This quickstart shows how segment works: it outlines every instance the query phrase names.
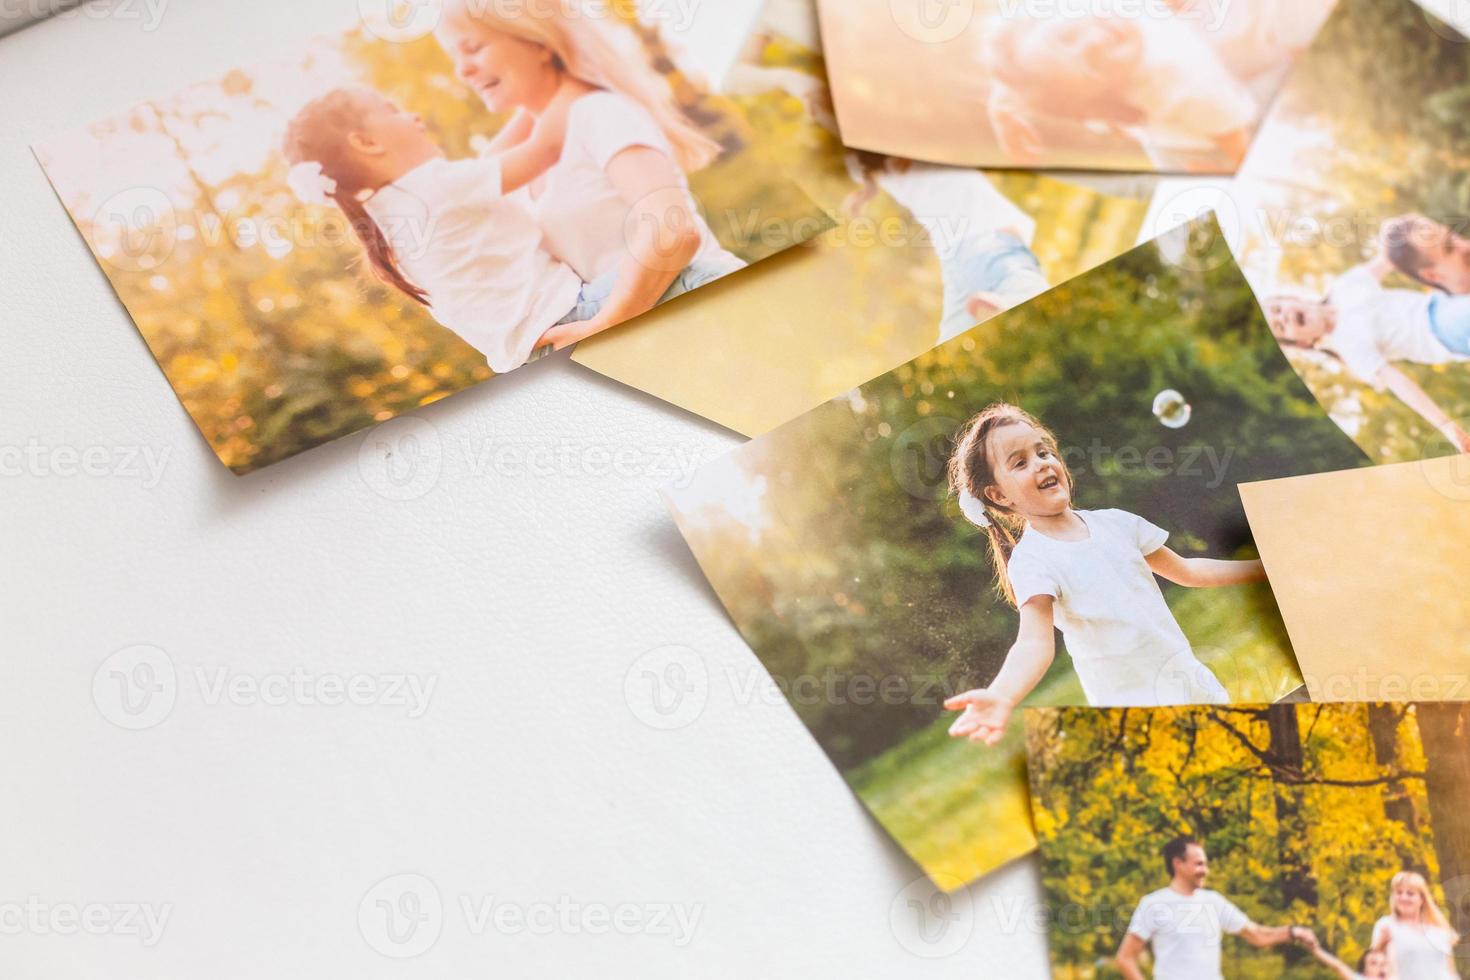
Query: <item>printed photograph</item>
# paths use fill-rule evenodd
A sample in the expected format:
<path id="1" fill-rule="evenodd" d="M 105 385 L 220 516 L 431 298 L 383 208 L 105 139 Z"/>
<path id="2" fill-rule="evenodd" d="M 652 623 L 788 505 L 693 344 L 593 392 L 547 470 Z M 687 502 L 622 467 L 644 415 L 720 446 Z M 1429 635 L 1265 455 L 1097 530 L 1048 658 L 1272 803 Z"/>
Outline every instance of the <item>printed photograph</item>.
<path id="1" fill-rule="evenodd" d="M 782 133 L 761 129 L 736 99 L 709 92 L 706 82 L 726 70 L 721 33 L 671 21 L 682 8 L 655 0 L 527 5 L 448 0 L 430 7 L 431 21 L 366 20 L 350 32 L 313 41 L 297 56 L 238 70 L 47 141 L 35 149 L 55 188 L 209 445 L 232 471 L 246 473 L 525 365 L 727 276 L 831 227 L 830 219 L 781 171 Z M 730 6 L 706 15 L 753 24 L 758 0 L 743 0 L 748 21 Z M 781 239 L 759 233 L 765 222 L 785 229 Z"/>
<path id="2" fill-rule="evenodd" d="M 742 99 L 763 128 L 784 134 L 782 166 L 838 225 L 806 246 L 773 258 L 748 275 L 581 345 L 573 358 L 585 366 L 747 435 L 757 436 L 969 329 L 984 320 L 1133 247 L 1148 207 L 1144 201 L 1117 197 L 1039 175 L 943 167 L 844 149 L 837 134 L 820 49 L 814 0 L 768 0 L 738 60 L 719 88 L 725 96 Z"/>
<path id="3" fill-rule="evenodd" d="M 1470 974 L 1464 936 L 1470 927 L 1470 786 L 1470 704 L 1422 702 L 1170 707 L 1135 709 L 1038 708 L 1025 713 L 1032 804 L 1040 843 L 1045 920 L 1055 978 L 1177 980 L 1453 980 Z"/>
<path id="4" fill-rule="evenodd" d="M 1411 0 L 1343 0 L 1312 49 L 1302 57 L 1257 140 L 1231 195 L 1245 230 L 1241 255 L 1289 357 L 1332 415 L 1376 462 L 1392 463 L 1470 451 L 1470 255 L 1470 188 L 1465 165 L 1470 139 L 1460 108 L 1470 87 L 1470 47 L 1464 38 Z"/>
<path id="5" fill-rule="evenodd" d="M 1453 455 L 1420 462 L 1244 485 L 1239 490 L 1313 701 L 1470 701 L 1470 600 L 1455 571 L 1464 567 L 1464 547 L 1470 539 L 1470 459 Z"/>
<path id="6" fill-rule="evenodd" d="M 1130 252 L 950 341 L 699 470 L 688 486 L 665 495 L 690 547 L 745 639 L 850 786 L 881 824 L 937 884 L 956 888 L 1031 850 L 1018 708 L 1027 704 L 1115 706 L 1277 701 L 1300 688 L 1300 678 L 1237 493 L 1239 482 L 1350 468 L 1367 461 L 1320 408 L 1287 363 L 1214 221 L 1204 219 Z"/>
<path id="7" fill-rule="evenodd" d="M 1059 3 L 1052 0 L 819 0 L 837 115 L 848 146 L 954 165 L 1229 174 L 1236 170 L 1295 57 L 1310 45 L 1336 0 L 1155 0 L 1148 2 Z"/>

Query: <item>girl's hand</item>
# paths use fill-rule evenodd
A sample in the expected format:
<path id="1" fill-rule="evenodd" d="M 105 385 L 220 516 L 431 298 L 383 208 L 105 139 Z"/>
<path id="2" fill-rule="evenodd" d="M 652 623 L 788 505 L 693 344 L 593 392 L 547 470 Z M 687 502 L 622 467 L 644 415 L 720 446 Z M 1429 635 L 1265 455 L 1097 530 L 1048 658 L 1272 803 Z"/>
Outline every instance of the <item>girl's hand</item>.
<path id="1" fill-rule="evenodd" d="M 605 322 L 597 318 L 554 326 L 543 335 L 536 345 L 536 349 L 550 347 L 559 351 L 610 328 L 613 324 Z"/>
<path id="2" fill-rule="evenodd" d="M 979 689 L 954 696 L 947 700 L 944 706 L 946 710 L 963 712 L 949 730 L 950 736 L 958 738 L 967 738 L 974 743 L 994 746 L 1002 740 L 1015 708 L 1015 703 L 989 689 Z"/>

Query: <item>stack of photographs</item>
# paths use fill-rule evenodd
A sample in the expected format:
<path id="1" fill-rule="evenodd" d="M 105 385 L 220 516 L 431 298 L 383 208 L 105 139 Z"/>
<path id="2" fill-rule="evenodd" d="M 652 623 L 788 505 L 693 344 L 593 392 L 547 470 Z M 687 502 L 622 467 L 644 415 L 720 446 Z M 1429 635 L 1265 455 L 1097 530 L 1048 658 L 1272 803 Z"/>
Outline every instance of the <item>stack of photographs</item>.
<path id="1" fill-rule="evenodd" d="M 213 454 L 243 475 L 575 346 L 576 363 L 753 439 L 664 494 L 668 509 L 733 622 L 854 795 L 938 888 L 954 891 L 1039 848 L 1054 975 L 1074 978 L 1459 977 L 1470 923 L 1470 603 L 1457 575 L 1470 526 L 1470 41 L 1416 0 L 1100 0 L 731 0 L 694 11 L 658 0 L 528 5 L 444 0 L 425 18 L 376 20 L 52 138 L 35 149 L 60 198 Z M 1171 228 L 1144 228 L 1156 174 L 1233 174 L 1217 210 Z M 1131 185 L 1062 169 L 1144 174 Z"/>

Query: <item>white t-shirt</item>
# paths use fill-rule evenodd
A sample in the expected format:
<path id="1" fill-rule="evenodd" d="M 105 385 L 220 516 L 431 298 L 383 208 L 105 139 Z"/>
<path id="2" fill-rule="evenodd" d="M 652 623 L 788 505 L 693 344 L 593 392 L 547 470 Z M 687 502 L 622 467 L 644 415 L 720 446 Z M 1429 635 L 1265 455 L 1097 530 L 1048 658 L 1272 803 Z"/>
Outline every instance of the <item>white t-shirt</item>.
<path id="1" fill-rule="evenodd" d="M 1359 266 L 1340 277 L 1333 285 L 1329 298 L 1337 314 L 1337 325 L 1320 346 L 1337 354 L 1352 372 L 1365 382 L 1377 385 L 1375 377 L 1382 368 L 1395 361 L 1432 365 L 1464 359 L 1447 349 L 1432 332 L 1429 310 L 1432 296 L 1429 292 L 1385 288 L 1366 266 Z"/>
<path id="2" fill-rule="evenodd" d="M 1053 596 L 1055 620 L 1090 704 L 1096 706 L 1127 707 L 1182 703 L 1220 702 L 1228 699 L 1215 676 L 1193 656 L 1191 646 L 1164 599 L 1158 583 L 1145 558 L 1166 545 L 1168 533 L 1138 516 L 1121 510 L 1077 511 L 1091 533 L 1088 540 L 1064 542 L 1027 528 L 1008 562 L 1008 575 L 1019 606 L 1038 596 Z"/>
<path id="3" fill-rule="evenodd" d="M 364 206 L 392 244 L 402 273 L 428 294 L 434 318 L 481 352 L 494 372 L 504 373 L 526 364 L 541 336 L 576 307 L 583 283 L 574 272 L 544 249 L 542 233 L 523 205 L 503 195 L 500 161 L 489 158 L 463 161 L 432 160 L 378 191 Z"/>
<path id="4" fill-rule="evenodd" d="M 1392 916 L 1384 916 L 1374 927 L 1375 938 L 1382 930 L 1390 936 L 1387 950 L 1395 972 L 1396 980 L 1456 980 L 1458 974 L 1449 968 L 1448 960 L 1455 948 L 1449 931 L 1432 925 L 1419 927 L 1401 922 Z"/>
<path id="5" fill-rule="evenodd" d="M 1148 119 L 1135 134 L 1154 160 L 1164 167 L 1171 153 L 1185 155 L 1212 152 L 1216 138 L 1256 125 L 1262 108 L 1248 88 L 1223 64 L 1205 35 L 1181 19 L 1150 17 L 1139 22 L 1143 38 L 1142 66 L 1125 91 L 1127 101 L 1145 113 Z"/>
<path id="6" fill-rule="evenodd" d="M 1010 229 L 1028 244 L 1034 239 L 1036 222 L 1002 193 L 984 173 L 974 169 L 913 163 L 906 169 L 891 159 L 876 175 L 876 183 L 924 228 L 941 259 L 946 262 L 957 254 L 965 240 Z"/>
<path id="7" fill-rule="evenodd" d="M 529 202 L 551 250 L 588 283 L 619 270 L 627 253 L 629 240 L 626 226 L 631 208 L 607 177 L 606 168 L 616 155 L 634 146 L 652 148 L 675 160 L 673 148 L 651 115 L 631 98 L 604 90 L 582 96 L 570 108 L 566 137 L 560 161 L 546 173 L 544 188 L 533 194 L 528 187 L 516 195 Z M 682 202 L 693 212 L 702 243 L 698 257 L 719 272 L 733 272 L 744 266 L 740 259 L 723 249 L 704 221 L 681 174 Z"/>
<path id="8" fill-rule="evenodd" d="M 1127 931 L 1150 944 L 1153 952 L 1155 980 L 1223 980 L 1221 969 L 1221 948 L 1223 936 L 1239 934 L 1250 925 L 1250 920 L 1243 912 L 1217 892 L 1201 888 L 1188 897 L 1167 887 L 1146 896 L 1135 909 Z"/>

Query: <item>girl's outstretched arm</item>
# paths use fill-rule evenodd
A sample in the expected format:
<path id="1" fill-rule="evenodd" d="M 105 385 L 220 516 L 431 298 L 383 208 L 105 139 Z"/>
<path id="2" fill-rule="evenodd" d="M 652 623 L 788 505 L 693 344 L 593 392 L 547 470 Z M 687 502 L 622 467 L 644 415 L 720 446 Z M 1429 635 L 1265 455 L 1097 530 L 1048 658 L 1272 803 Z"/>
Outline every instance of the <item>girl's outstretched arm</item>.
<path id="1" fill-rule="evenodd" d="M 1444 435 L 1459 452 L 1470 453 L 1470 435 L 1456 422 L 1411 378 L 1400 369 L 1392 365 L 1387 365 L 1380 370 L 1374 381 L 1387 389 Z"/>
<path id="2" fill-rule="evenodd" d="M 1178 585 L 1194 588 L 1208 588 L 1246 584 L 1266 580 L 1264 564 L 1259 560 L 1234 561 L 1203 558 L 1185 559 L 1166 546 L 1147 556 L 1147 563 L 1155 574 Z"/>
<path id="3" fill-rule="evenodd" d="M 503 194 L 509 194 L 533 182 L 557 164 L 563 152 L 572 100 L 558 97 L 530 127 L 526 138 L 500 156 Z"/>
<path id="4" fill-rule="evenodd" d="M 1035 688 L 1046 674 L 1056 656 L 1053 607 L 1054 600 L 1050 595 L 1031 598 L 1020 610 L 1020 627 L 1017 640 L 1008 653 L 1001 671 L 990 687 L 956 695 L 945 702 L 946 710 L 963 712 L 950 729 L 951 736 L 968 738 L 975 743 L 994 746 L 1002 739 L 1015 709 Z"/>
<path id="5" fill-rule="evenodd" d="M 1314 935 L 1307 946 L 1317 960 L 1343 980 L 1357 980 L 1359 974 L 1340 959 L 1321 946 Z"/>

